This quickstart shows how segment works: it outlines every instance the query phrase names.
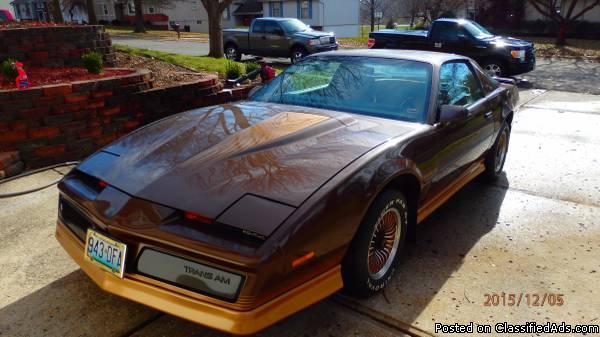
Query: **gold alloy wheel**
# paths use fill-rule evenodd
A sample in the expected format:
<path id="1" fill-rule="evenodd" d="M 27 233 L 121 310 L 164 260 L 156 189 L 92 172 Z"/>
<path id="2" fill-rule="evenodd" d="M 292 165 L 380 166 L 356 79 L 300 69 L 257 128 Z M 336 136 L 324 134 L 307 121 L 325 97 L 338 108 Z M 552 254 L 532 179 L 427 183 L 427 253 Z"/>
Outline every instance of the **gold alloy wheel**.
<path id="1" fill-rule="evenodd" d="M 498 142 L 496 153 L 495 164 L 495 172 L 498 173 L 501 171 L 506 157 L 507 151 L 508 139 L 507 132 L 503 131 Z"/>
<path id="2" fill-rule="evenodd" d="M 368 250 L 368 270 L 370 277 L 376 280 L 380 279 L 388 272 L 394 261 L 399 245 L 401 234 L 401 215 L 396 209 L 392 208 L 387 210 L 379 219 L 375 227 Z"/>

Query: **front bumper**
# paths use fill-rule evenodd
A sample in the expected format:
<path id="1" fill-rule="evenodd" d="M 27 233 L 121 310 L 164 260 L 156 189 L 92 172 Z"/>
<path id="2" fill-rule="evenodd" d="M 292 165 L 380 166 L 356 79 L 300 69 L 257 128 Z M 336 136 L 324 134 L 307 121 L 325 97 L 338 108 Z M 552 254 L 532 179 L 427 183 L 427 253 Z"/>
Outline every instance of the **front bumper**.
<path id="1" fill-rule="evenodd" d="M 155 282 L 145 282 L 126 273 L 123 280 L 106 272 L 84 259 L 84 245 L 59 219 L 56 229 L 56 238 L 71 257 L 92 280 L 102 289 L 108 292 L 190 321 L 232 334 L 246 335 L 255 333 L 281 320 L 290 315 L 323 299 L 342 288 L 341 269 L 339 265 L 316 278 L 309 281 L 252 310 L 240 311 L 229 309 L 175 292 L 161 286 Z"/>
<path id="2" fill-rule="evenodd" d="M 510 76 L 517 75 L 529 72 L 535 70 L 536 62 L 535 58 L 524 61 L 523 61 L 513 60 L 515 61 L 509 63 L 508 68 L 509 74 Z"/>

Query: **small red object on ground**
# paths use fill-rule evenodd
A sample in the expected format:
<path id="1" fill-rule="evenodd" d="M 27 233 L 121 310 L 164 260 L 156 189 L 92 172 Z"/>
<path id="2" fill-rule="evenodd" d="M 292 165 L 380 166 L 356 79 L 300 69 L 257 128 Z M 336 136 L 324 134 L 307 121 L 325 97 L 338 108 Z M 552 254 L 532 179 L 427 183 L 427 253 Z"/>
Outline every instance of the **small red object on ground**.
<path id="1" fill-rule="evenodd" d="M 15 61 L 15 65 L 17 69 L 18 75 L 15 81 L 16 87 L 19 89 L 25 89 L 29 88 L 30 84 L 28 80 L 27 74 L 23 68 L 23 64 L 22 63 L 17 61 L 16 63 Z"/>
<path id="2" fill-rule="evenodd" d="M 267 83 L 271 81 L 275 76 L 275 72 L 274 68 L 270 67 L 264 63 L 261 66 L 261 72 L 260 76 L 263 83 Z"/>

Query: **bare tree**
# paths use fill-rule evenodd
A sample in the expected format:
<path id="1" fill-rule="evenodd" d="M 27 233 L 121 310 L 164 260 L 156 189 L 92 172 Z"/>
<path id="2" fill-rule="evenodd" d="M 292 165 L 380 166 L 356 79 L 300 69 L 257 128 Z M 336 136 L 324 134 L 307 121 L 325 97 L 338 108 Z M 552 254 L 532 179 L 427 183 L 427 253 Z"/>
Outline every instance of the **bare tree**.
<path id="1" fill-rule="evenodd" d="M 52 0 L 50 4 L 51 10 L 52 15 L 54 22 L 60 23 L 64 22 L 64 19 L 62 15 L 60 0 Z"/>
<path id="2" fill-rule="evenodd" d="M 532 5 L 539 13 L 557 23 L 559 27 L 556 42 L 555 42 L 557 46 L 562 46 L 566 45 L 566 36 L 572 24 L 587 12 L 600 5 L 600 0 L 594 0 L 590 2 L 575 0 L 571 0 L 567 2 L 567 10 L 563 11 L 557 8 L 558 0 L 529 0 Z M 577 4 L 581 4 L 581 8 L 576 12 Z"/>
<path id="3" fill-rule="evenodd" d="M 86 0 L 86 6 L 88 17 L 88 23 L 93 25 L 97 24 L 97 19 L 93 0 Z"/>
<path id="4" fill-rule="evenodd" d="M 208 14 L 209 34 L 209 46 L 210 48 L 208 56 L 218 58 L 222 58 L 224 55 L 222 28 L 222 16 L 224 11 L 234 0 L 201 0 L 202 3 Z"/>
<path id="5" fill-rule="evenodd" d="M 139 33 L 145 33 L 146 31 L 144 26 L 143 9 L 143 4 L 142 0 L 134 0 L 135 14 L 135 19 L 134 32 Z"/>
<path id="6" fill-rule="evenodd" d="M 383 0 L 360 0 L 361 11 L 361 15 L 363 18 L 367 17 L 369 18 L 370 28 L 373 32 L 375 28 L 375 12 L 383 12 L 388 7 L 389 1 Z"/>
<path id="7" fill-rule="evenodd" d="M 455 13 L 456 9 L 466 6 L 466 0 L 424 0 L 423 3 L 424 9 L 428 15 L 428 19 L 431 21 L 438 19 L 442 14 L 450 12 Z"/>

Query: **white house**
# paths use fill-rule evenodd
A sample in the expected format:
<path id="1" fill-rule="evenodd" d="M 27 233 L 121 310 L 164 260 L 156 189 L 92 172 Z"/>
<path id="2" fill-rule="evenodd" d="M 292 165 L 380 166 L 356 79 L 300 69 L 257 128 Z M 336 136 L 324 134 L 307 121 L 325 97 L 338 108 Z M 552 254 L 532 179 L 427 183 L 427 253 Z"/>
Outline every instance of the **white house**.
<path id="1" fill-rule="evenodd" d="M 263 4 L 263 16 L 298 18 L 315 29 L 335 32 L 338 37 L 354 37 L 360 35 L 360 7 L 359 0 L 297 0 L 275 1 L 260 0 Z"/>
<path id="2" fill-rule="evenodd" d="M 236 0 L 224 11 L 222 20 L 224 29 L 241 26 L 248 26 L 254 17 L 270 16 L 298 18 L 315 29 L 335 32 L 338 37 L 353 37 L 359 35 L 359 0 L 296 0 L 276 1 L 254 0 Z M 159 6 L 150 1 L 143 5 L 144 20 L 156 26 L 163 26 L 166 30 L 170 23 L 179 23 L 181 29 L 196 32 L 208 32 L 208 16 L 200 0 L 176 0 L 167 5 Z M 110 23 L 114 21 L 133 23 L 135 15 L 135 8 L 133 0 L 94 0 L 96 17 L 102 23 Z M 51 20 L 51 14 L 48 10 L 49 0 L 7 0 L 12 4 L 17 18 L 24 20 Z M 66 21 L 88 22 L 87 12 L 84 5 L 86 1 L 71 1 L 75 6 L 68 8 L 63 8 L 63 16 Z"/>

